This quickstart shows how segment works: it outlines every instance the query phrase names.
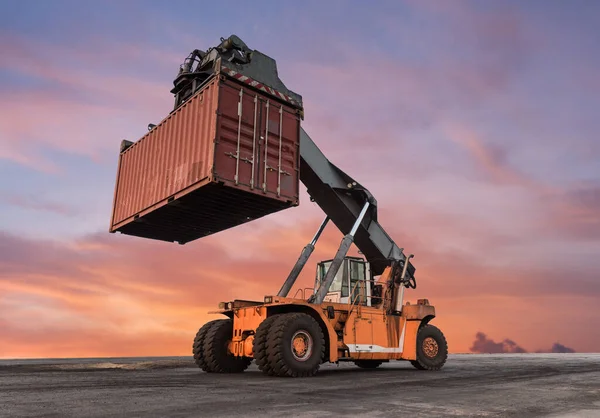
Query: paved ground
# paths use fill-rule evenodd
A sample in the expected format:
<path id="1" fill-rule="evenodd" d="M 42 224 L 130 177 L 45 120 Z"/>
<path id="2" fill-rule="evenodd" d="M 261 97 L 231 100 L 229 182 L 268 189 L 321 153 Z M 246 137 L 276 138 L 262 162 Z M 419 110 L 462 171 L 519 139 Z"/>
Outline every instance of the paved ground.
<path id="1" fill-rule="evenodd" d="M 243 375 L 215 375 L 203 373 L 187 358 L 135 359 L 103 359 L 52 361 L 0 361 L 0 416 L 15 417 L 41 416 L 46 417 L 125 417 L 142 416 L 165 417 L 204 416 L 279 416 L 308 417 L 341 416 L 385 417 L 405 415 L 432 417 L 451 416 L 580 417 L 600 417 L 600 354 L 520 354 L 516 355 L 453 355 L 441 372 L 421 372 L 404 362 L 390 363 L 377 370 L 363 370 L 350 365 L 324 365 L 317 377 L 306 379 L 265 378 L 254 365 Z"/>

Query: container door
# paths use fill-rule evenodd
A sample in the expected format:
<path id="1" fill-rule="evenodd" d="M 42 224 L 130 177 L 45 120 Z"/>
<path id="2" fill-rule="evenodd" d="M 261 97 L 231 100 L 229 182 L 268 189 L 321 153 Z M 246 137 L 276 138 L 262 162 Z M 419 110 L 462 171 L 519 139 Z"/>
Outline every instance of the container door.
<path id="1" fill-rule="evenodd" d="M 279 197 L 284 196 L 291 197 L 297 194 L 294 182 L 296 178 L 297 139 L 294 130 L 296 124 L 294 118 L 285 107 L 275 101 L 263 98 L 259 99 L 261 116 L 259 148 L 256 157 L 259 162 L 256 175 L 259 180 L 258 186 L 264 193 L 273 194 Z"/>
<path id="2" fill-rule="evenodd" d="M 220 126 L 215 157 L 215 166 L 216 178 L 253 192 L 280 200 L 298 201 L 299 179 L 298 175 L 299 145 L 299 117 L 293 110 L 250 89 L 226 83 L 222 87 L 220 103 Z"/>

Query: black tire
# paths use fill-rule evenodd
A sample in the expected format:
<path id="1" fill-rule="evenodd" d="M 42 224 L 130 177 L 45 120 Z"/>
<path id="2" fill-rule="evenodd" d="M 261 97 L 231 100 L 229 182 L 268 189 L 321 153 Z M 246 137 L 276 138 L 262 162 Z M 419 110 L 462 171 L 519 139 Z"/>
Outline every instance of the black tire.
<path id="1" fill-rule="evenodd" d="M 192 347 L 192 351 L 194 360 L 198 367 L 207 372 L 207 367 L 206 360 L 204 354 L 204 343 L 206 335 L 209 329 L 217 322 L 213 320 L 203 325 L 198 331 L 194 339 Z"/>
<path id="2" fill-rule="evenodd" d="M 356 364 L 355 365 L 361 368 L 368 369 L 374 369 L 380 366 L 383 362 L 384 361 L 374 360 L 357 360 L 353 362 Z"/>
<path id="3" fill-rule="evenodd" d="M 304 377 L 313 376 L 317 373 L 324 358 L 325 348 L 325 341 L 324 334 L 318 322 L 308 314 L 301 313 L 280 314 L 271 326 L 267 340 L 267 351 L 269 366 L 273 375 L 283 377 Z M 292 345 L 296 336 L 305 339 L 306 353 L 295 357 Z M 302 359 L 298 357 L 307 356 Z"/>
<path id="4" fill-rule="evenodd" d="M 260 371 L 267 375 L 272 375 L 272 369 L 269 362 L 266 348 L 269 331 L 273 323 L 280 315 L 276 314 L 268 317 L 263 321 L 261 323 L 257 329 L 253 341 L 253 351 L 255 361 Z"/>
<path id="5" fill-rule="evenodd" d="M 440 370 L 446 362 L 448 355 L 448 347 L 447 342 L 442 332 L 437 327 L 428 324 L 421 327 L 418 332 L 417 337 L 417 359 L 410 362 L 416 368 L 420 370 Z"/>
<path id="6" fill-rule="evenodd" d="M 417 369 L 420 370 L 427 370 L 416 360 L 410 360 L 411 365 Z"/>
<path id="7" fill-rule="evenodd" d="M 233 321 L 229 319 L 214 320 L 214 323 L 208 330 L 204 339 L 203 349 L 206 366 L 205 371 L 211 373 L 240 373 L 247 369 L 253 359 L 246 357 L 236 357 L 229 353 L 228 348 L 228 342 L 231 340 L 233 332 Z"/>

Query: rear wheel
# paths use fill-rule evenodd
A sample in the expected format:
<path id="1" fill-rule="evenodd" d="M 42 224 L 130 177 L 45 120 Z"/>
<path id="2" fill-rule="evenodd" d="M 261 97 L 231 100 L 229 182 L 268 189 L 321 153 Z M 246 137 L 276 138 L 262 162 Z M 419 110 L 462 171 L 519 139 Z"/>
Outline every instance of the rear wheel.
<path id="1" fill-rule="evenodd" d="M 238 357 L 231 354 L 228 349 L 228 344 L 232 337 L 233 331 L 233 321 L 230 319 L 215 320 L 213 324 L 208 329 L 204 338 L 203 347 L 204 361 L 206 364 L 204 370 L 208 372 L 217 373 L 239 373 L 244 371 L 250 364 L 253 359 L 246 357 Z"/>
<path id="2" fill-rule="evenodd" d="M 442 332 L 437 327 L 428 324 L 420 328 L 417 335 L 417 359 L 410 362 L 416 368 L 420 370 L 440 370 L 446 362 L 448 354 L 448 349 L 447 342 Z"/>
<path id="3" fill-rule="evenodd" d="M 382 361 L 374 360 L 358 360 L 354 361 L 355 365 L 361 368 L 370 369 L 374 369 L 378 367 L 383 363 Z"/>
<path id="4" fill-rule="evenodd" d="M 272 323 L 267 340 L 266 349 L 269 365 L 272 375 L 290 377 L 304 377 L 316 375 L 324 357 L 325 341 L 323 332 L 317 321 L 309 315 L 304 313 L 289 313 L 279 315 L 277 319 Z"/>

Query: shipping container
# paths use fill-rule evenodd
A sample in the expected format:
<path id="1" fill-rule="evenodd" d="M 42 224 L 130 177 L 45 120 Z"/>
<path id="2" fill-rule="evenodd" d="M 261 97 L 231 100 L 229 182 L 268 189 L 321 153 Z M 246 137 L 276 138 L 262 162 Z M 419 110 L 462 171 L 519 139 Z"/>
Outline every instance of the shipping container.
<path id="1" fill-rule="evenodd" d="M 299 162 L 300 110 L 282 100 L 222 74 L 217 74 L 200 90 L 136 142 L 122 149 L 119 157 L 110 231 L 147 238 L 181 243 L 185 243 L 297 205 L 299 201 Z"/>

